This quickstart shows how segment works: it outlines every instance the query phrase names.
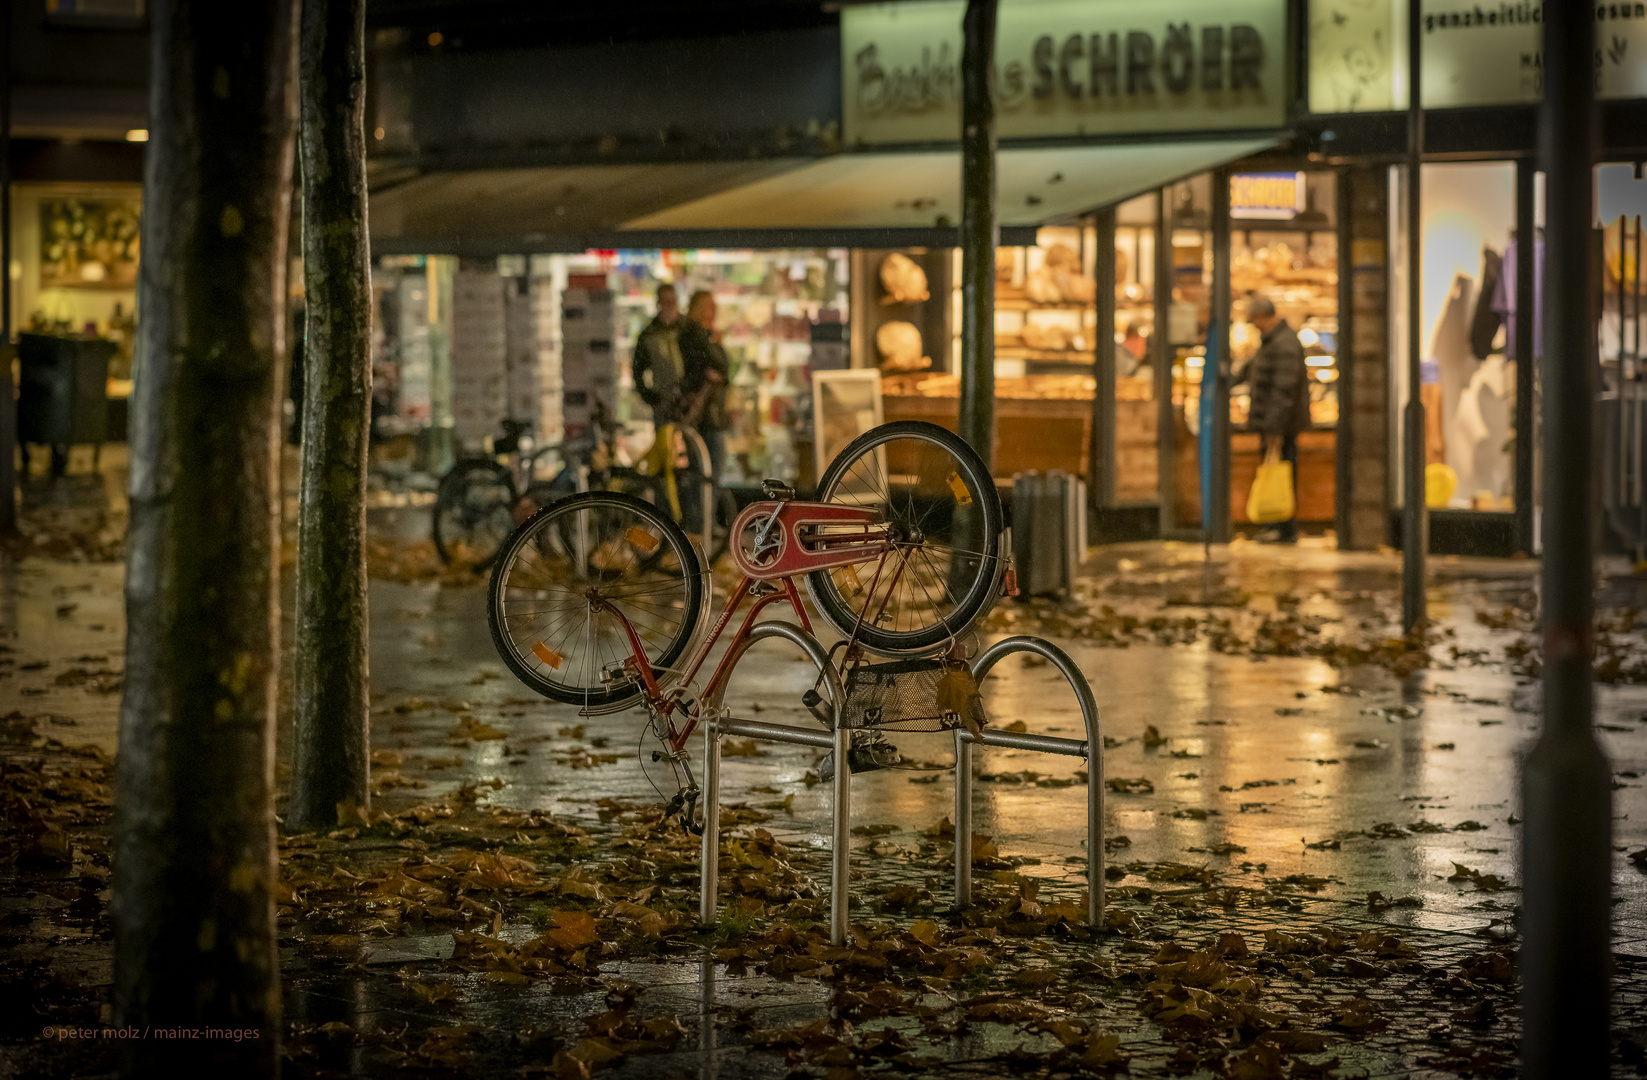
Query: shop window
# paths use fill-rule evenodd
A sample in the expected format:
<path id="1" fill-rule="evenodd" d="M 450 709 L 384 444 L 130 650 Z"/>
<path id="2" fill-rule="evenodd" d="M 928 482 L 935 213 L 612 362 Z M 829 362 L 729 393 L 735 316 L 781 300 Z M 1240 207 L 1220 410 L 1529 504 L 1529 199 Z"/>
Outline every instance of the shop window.
<path id="1" fill-rule="evenodd" d="M 632 389 L 632 359 L 636 338 L 656 313 L 656 288 L 666 281 L 676 285 L 683 313 L 694 291 L 708 289 L 717 301 L 717 330 L 731 366 L 727 408 L 725 484 L 757 483 L 766 476 L 796 482 L 804 459 L 810 467 L 809 439 L 813 328 L 822 323 L 848 322 L 848 253 L 841 250 L 695 250 L 609 252 L 605 261 L 617 312 L 616 357 L 620 390 L 619 418 L 625 422 L 624 453 L 637 456 L 650 446 L 653 434 L 649 411 Z"/>
<path id="2" fill-rule="evenodd" d="M 1115 498 L 1118 503 L 1154 503 L 1158 497 L 1158 414 L 1152 344 L 1155 331 L 1155 276 L 1159 196 L 1153 192 L 1121 203 L 1116 210 L 1114 273 L 1115 402 Z"/>
<path id="3" fill-rule="evenodd" d="M 1423 165 L 1420 251 L 1420 395 L 1425 407 L 1425 463 L 1443 466 L 1451 496 L 1431 508 L 1506 512 L 1514 509 L 1514 427 L 1517 362 L 1515 336 L 1517 272 L 1515 166 L 1507 162 L 1433 163 Z M 1407 345 L 1408 339 L 1406 202 L 1409 192 L 1404 169 L 1391 169 L 1392 197 L 1391 328 L 1394 475 L 1401 476 L 1403 405 L 1408 399 Z M 1542 239 L 1535 239 L 1535 263 L 1542 265 Z M 1535 302 L 1542 289 L 1542 270 L 1535 274 Z"/>

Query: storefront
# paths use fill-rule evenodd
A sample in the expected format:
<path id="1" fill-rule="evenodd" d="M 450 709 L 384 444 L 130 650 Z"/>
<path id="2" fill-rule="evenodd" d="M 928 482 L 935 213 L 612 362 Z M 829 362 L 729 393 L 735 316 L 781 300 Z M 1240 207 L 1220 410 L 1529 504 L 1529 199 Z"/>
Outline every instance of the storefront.
<path id="1" fill-rule="evenodd" d="M 1354 549 L 1395 543 L 1399 504 L 1400 407 L 1405 399 L 1405 4 L 1389 0 L 1118 1 L 1101 6 L 1052 1 L 1002 5 L 997 46 L 999 248 L 996 297 L 997 480 L 1027 469 L 1062 469 L 1088 481 L 1094 537 L 1226 537 L 1245 529 L 1244 496 L 1258 461 L 1258 436 L 1247 430 L 1248 388 L 1234 379 L 1257 345 L 1244 300 L 1261 292 L 1299 333 L 1308 355 L 1311 428 L 1300 437 L 1300 519 Z M 660 280 L 717 291 L 737 369 L 732 482 L 770 474 L 809 480 L 808 377 L 833 365 L 879 371 L 883 415 L 954 423 L 958 403 L 959 1 L 844 6 L 838 48 L 840 150 L 742 160 L 477 169 L 424 175 L 373 196 L 374 247 L 384 253 L 443 251 L 467 260 L 452 271 L 507 277 L 526 268 L 513 296 L 546 296 L 576 276 L 614 291 L 614 362 L 620 406 L 643 441 L 645 409 L 621 393 L 629 348 Z M 1534 146 L 1539 38 L 1534 21 L 1464 17 L 1440 0 L 1424 6 L 1427 137 L 1420 249 L 1427 463 L 1446 466 L 1452 488 L 1433 510 L 1435 549 L 1505 554 L 1536 548 L 1533 418 L 1533 320 L 1515 317 L 1535 306 L 1538 232 Z M 1607 7 L 1601 83 L 1605 160 L 1635 164 L 1647 153 L 1647 20 Z M 1609 288 L 1599 323 L 1603 369 L 1613 393 L 1640 380 L 1637 232 L 1633 217 L 1607 234 Z M 557 302 L 538 299 L 543 355 L 549 357 Z M 1640 485 L 1639 451 L 1616 466 L 1625 498 Z M 553 375 L 534 384 L 553 399 Z"/>

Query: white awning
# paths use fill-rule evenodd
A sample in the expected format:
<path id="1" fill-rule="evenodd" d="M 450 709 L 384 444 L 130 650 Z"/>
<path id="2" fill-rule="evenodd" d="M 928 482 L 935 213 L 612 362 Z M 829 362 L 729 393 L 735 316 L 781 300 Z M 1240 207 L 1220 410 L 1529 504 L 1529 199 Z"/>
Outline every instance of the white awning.
<path id="1" fill-rule="evenodd" d="M 844 153 L 624 221 L 622 230 L 841 230 L 954 228 L 960 222 L 960 152 L 951 150 L 890 153 Z M 1280 135 L 1239 139 L 1118 145 L 1003 149 L 998 154 L 998 213 L 1001 227 L 1033 226 L 1110 206 L 1136 195 L 1275 146 Z"/>

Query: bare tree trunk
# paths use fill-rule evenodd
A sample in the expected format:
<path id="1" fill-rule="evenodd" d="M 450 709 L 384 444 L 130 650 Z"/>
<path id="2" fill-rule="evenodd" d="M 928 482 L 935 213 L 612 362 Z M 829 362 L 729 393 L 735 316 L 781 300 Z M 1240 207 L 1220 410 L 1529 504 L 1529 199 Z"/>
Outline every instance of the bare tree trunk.
<path id="1" fill-rule="evenodd" d="M 293 153 L 295 10 L 290 0 L 160 0 L 151 8 L 151 138 L 145 160 L 140 359 L 135 390 L 127 574 L 127 670 L 120 716 L 112 912 L 115 929 L 115 1023 L 142 1028 L 240 1029 L 246 1037 L 176 1041 L 151 1037 L 126 1043 L 126 1076 L 275 1076 L 280 1062 L 280 988 L 272 891 L 276 868 L 272 806 L 278 619 L 277 566 L 278 359 L 283 355 L 285 267 Z"/>
<path id="2" fill-rule="evenodd" d="M 336 824 L 340 808 L 369 806 L 368 765 L 369 720 L 364 496 L 371 400 L 369 260 L 366 213 L 364 110 L 364 0 L 303 0 L 300 37 L 300 84 L 303 244 L 307 311 L 297 603 L 294 773 L 286 827 L 311 828 Z"/>

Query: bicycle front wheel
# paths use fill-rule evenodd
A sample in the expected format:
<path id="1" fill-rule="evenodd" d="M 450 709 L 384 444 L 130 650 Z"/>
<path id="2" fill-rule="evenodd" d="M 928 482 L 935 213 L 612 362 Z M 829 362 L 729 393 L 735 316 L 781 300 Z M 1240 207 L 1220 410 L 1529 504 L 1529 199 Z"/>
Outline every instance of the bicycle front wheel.
<path id="1" fill-rule="evenodd" d="M 458 463 L 440 482 L 433 513 L 432 537 L 437 553 L 443 562 L 468 564 L 479 570 L 487 567 L 514 527 L 512 508 L 516 501 L 514 482 L 507 468 L 492 460 L 471 460 Z"/>
<path id="2" fill-rule="evenodd" d="M 894 655 L 926 650 L 966 631 L 994 602 L 1001 558 L 1002 508 L 990 473 L 976 453 L 956 435 L 929 422 L 903 421 L 878 426 L 854 440 L 834 459 L 820 480 L 817 500 L 878 509 L 891 543 L 889 552 L 875 561 L 812 572 L 807 585 L 820 611 L 841 632 L 877 652 Z"/>
<path id="3" fill-rule="evenodd" d="M 624 661 L 636 658 L 627 629 L 632 629 L 655 673 L 675 663 L 692 643 L 705 601 L 701 573 L 666 573 L 659 565 L 698 567 L 686 536 L 667 514 L 650 504 L 619 493 L 593 492 L 563 498 L 531 517 L 508 540 L 498 558 L 488 590 L 488 618 L 494 642 L 504 662 L 522 682 L 544 696 L 594 712 L 614 711 L 638 700 L 642 689 L 624 670 Z"/>

